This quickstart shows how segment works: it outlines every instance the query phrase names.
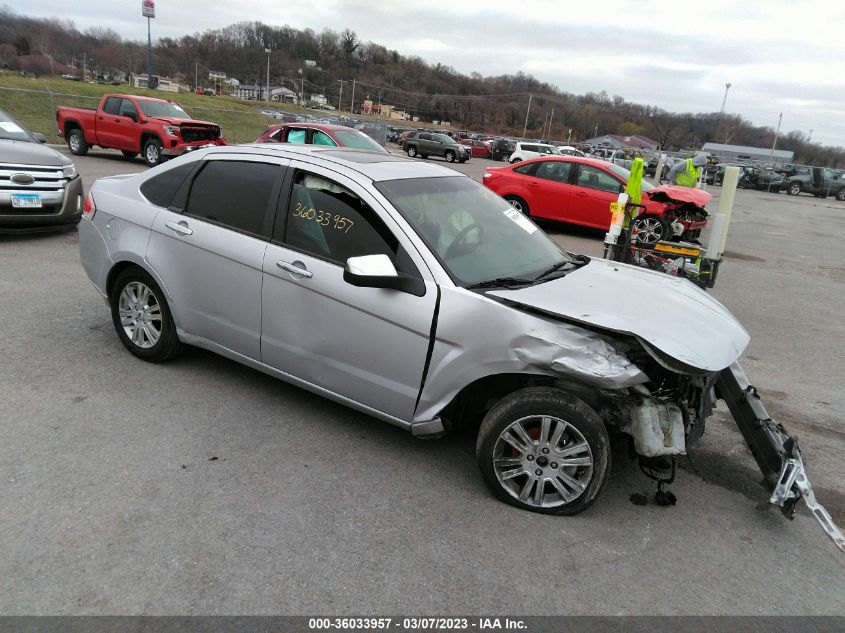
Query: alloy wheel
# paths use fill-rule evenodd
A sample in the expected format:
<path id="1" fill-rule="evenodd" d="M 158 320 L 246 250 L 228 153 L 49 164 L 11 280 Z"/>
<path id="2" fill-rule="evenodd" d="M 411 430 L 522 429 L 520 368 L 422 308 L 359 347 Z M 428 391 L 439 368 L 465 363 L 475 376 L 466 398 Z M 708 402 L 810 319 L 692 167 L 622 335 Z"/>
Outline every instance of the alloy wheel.
<path id="1" fill-rule="evenodd" d="M 640 242 L 648 244 L 653 244 L 657 242 L 662 238 L 663 232 L 663 226 L 657 218 L 644 218 L 636 220 L 635 225 L 637 229 L 637 237 Z"/>
<path id="2" fill-rule="evenodd" d="M 493 468 L 500 485 L 510 495 L 521 503 L 538 508 L 554 508 L 572 503 L 586 490 L 593 477 L 594 463 L 592 452 L 584 435 L 574 426 L 555 416 L 532 415 L 515 420 L 502 431 L 496 441 L 493 451 Z"/>
<path id="3" fill-rule="evenodd" d="M 159 153 L 158 149 L 154 144 L 150 143 L 146 149 L 145 156 L 148 163 L 149 164 L 153 165 L 157 163 L 159 159 Z"/>
<path id="4" fill-rule="evenodd" d="M 119 297 L 118 310 L 121 325 L 128 339 L 136 346 L 143 349 L 148 349 L 154 346 L 161 337 L 163 322 L 161 307 L 156 296 L 148 286 L 141 282 L 134 281 L 127 284 L 123 289 Z"/>

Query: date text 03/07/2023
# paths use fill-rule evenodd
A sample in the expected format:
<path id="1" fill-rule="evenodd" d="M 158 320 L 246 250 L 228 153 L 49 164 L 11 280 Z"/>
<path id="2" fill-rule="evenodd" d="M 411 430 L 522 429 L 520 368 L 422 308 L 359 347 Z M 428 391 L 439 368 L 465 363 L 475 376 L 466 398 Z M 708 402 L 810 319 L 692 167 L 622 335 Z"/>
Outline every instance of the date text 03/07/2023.
<path id="1" fill-rule="evenodd" d="M 523 620 L 497 617 L 479 617 L 475 618 L 455 617 L 405 617 L 401 618 L 371 617 L 319 618 L 309 618 L 308 624 L 309 630 L 374 630 L 419 631 L 468 630 L 485 631 L 508 630 L 527 630 L 527 625 Z"/>

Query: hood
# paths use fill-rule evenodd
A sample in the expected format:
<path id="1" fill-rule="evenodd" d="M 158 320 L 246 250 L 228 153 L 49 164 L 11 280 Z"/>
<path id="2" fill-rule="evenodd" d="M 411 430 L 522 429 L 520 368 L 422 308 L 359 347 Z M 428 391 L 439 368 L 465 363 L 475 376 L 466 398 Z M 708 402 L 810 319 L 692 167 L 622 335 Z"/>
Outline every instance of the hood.
<path id="1" fill-rule="evenodd" d="M 666 185 L 662 185 L 655 188 L 643 191 L 643 195 L 657 202 L 666 202 L 673 201 L 685 203 L 691 203 L 703 208 L 712 200 L 713 196 L 707 192 L 699 189 L 684 187 Z"/>
<path id="2" fill-rule="evenodd" d="M 156 120 L 168 125 L 189 126 L 221 128 L 218 124 L 211 122 L 201 120 L 180 118 L 160 117 L 150 117 L 151 119 Z"/>
<path id="3" fill-rule="evenodd" d="M 0 139 L 0 156 L 2 156 L 2 162 L 15 164 L 44 166 L 71 165 L 72 161 L 66 156 L 46 145 L 34 142 Z"/>
<path id="4" fill-rule="evenodd" d="M 724 306 L 689 281 L 657 272 L 600 259 L 594 260 L 559 279 L 521 289 L 493 291 L 488 294 L 571 321 L 596 327 L 616 333 L 633 335 L 649 346 L 682 363 L 702 371 L 719 371 L 734 363 L 750 342 L 750 335 Z"/>

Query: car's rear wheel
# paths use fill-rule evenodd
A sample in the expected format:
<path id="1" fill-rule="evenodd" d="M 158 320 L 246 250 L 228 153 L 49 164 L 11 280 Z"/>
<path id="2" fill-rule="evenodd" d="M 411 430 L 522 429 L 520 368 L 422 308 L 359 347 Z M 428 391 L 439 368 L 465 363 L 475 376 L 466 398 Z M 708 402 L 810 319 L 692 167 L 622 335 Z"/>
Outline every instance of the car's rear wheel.
<path id="1" fill-rule="evenodd" d="M 416 157 L 417 153 L 416 147 L 410 145 L 407 149 L 407 155 L 412 158 Z"/>
<path id="2" fill-rule="evenodd" d="M 162 162 L 162 143 L 157 139 L 154 138 L 147 141 L 143 149 L 143 156 L 146 164 L 150 167 L 154 167 Z"/>
<path id="3" fill-rule="evenodd" d="M 787 189 L 787 193 L 794 196 L 799 195 L 801 191 L 801 187 L 799 183 L 791 183 Z"/>
<path id="4" fill-rule="evenodd" d="M 160 288 L 146 271 L 134 266 L 121 271 L 114 283 L 110 296 L 113 324 L 122 343 L 135 356 L 151 362 L 160 362 L 173 357 L 182 351 L 182 344 L 179 340 L 169 307 Z"/>
<path id="5" fill-rule="evenodd" d="M 69 150 L 73 155 L 84 156 L 88 153 L 88 145 L 84 137 L 82 130 L 78 129 L 72 129 L 67 137 L 67 142 Z"/>
<path id="6" fill-rule="evenodd" d="M 543 513 L 570 515 L 583 511 L 594 503 L 606 482 L 610 467 L 610 444 L 606 428 L 598 414 L 582 401 L 559 390 L 545 387 L 533 387 L 519 390 L 501 399 L 486 415 L 479 430 L 476 453 L 483 479 L 496 497 L 505 502 L 523 509 Z"/>
<path id="7" fill-rule="evenodd" d="M 526 216 L 530 216 L 530 210 L 528 204 L 521 197 L 513 195 L 507 195 L 503 198 L 510 203 L 512 207 L 519 211 Z"/>
<path id="8" fill-rule="evenodd" d="M 637 230 L 637 241 L 643 244 L 653 244 L 667 238 L 669 231 L 668 224 L 665 219 L 655 215 L 649 214 L 644 214 L 635 219 L 633 225 Z"/>

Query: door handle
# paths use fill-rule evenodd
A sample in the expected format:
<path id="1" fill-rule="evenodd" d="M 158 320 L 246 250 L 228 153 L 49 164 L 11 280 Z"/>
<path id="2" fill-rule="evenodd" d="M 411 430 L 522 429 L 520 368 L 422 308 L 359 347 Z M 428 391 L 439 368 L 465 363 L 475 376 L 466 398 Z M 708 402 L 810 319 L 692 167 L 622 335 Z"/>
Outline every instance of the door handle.
<path id="1" fill-rule="evenodd" d="M 166 222 L 165 225 L 168 228 L 181 235 L 187 236 L 193 234 L 193 230 L 188 227 L 186 223 L 183 221 L 178 223 L 174 222 Z"/>
<path id="2" fill-rule="evenodd" d="M 296 263 L 302 263 L 298 262 L 292 263 L 281 260 L 277 262 L 277 266 L 282 269 L 293 274 L 300 276 L 307 279 L 312 277 L 313 273 L 307 270 L 304 266 L 304 264 L 297 266 Z"/>
<path id="3" fill-rule="evenodd" d="M 577 194 L 575 195 L 581 196 L 583 197 L 589 195 L 585 192 L 577 192 Z"/>
<path id="4" fill-rule="evenodd" d="M 121 119 L 120 118 L 116 118 L 115 117 L 114 122 L 120 123 L 121 121 Z"/>

